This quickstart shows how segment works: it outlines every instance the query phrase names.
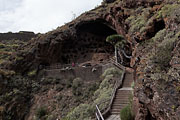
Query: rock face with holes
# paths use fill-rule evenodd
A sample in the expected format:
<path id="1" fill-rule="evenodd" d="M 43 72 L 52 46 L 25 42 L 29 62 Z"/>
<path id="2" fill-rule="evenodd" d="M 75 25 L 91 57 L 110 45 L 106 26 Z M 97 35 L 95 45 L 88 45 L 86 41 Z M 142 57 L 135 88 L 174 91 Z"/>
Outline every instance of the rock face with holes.
<path id="1" fill-rule="evenodd" d="M 132 54 L 131 63 L 130 67 L 134 68 L 136 80 L 134 94 L 134 111 L 136 120 L 153 120 L 158 119 L 165 120 L 180 119 L 180 76 L 180 55 L 179 51 L 180 45 L 179 39 L 180 39 L 180 0 L 118 0 L 114 1 L 112 0 L 112 3 L 104 3 L 96 8 L 83 14 L 71 22 L 45 34 L 38 36 L 36 39 L 32 40 L 22 47 L 20 49 L 17 54 L 13 54 L 9 59 L 8 63 L 2 65 L 4 69 L 14 70 L 16 73 L 20 73 L 25 76 L 30 71 L 34 70 L 38 73 L 43 67 L 57 63 L 64 64 L 75 62 L 82 62 L 89 61 L 100 55 L 105 54 L 106 57 L 113 55 L 114 47 L 105 41 L 106 37 L 113 34 L 121 34 L 129 43 L 126 52 Z M 101 61 L 104 57 L 100 59 L 96 58 Z M 22 119 L 22 116 L 18 117 Z"/>
<path id="2" fill-rule="evenodd" d="M 144 24 L 148 26 L 145 28 L 141 28 L 139 32 L 134 38 L 138 43 L 135 48 L 135 51 L 133 51 L 135 57 L 133 57 L 136 62 L 132 62 L 135 68 L 136 72 L 136 82 L 134 96 L 134 110 L 136 115 L 135 120 L 144 119 L 150 120 L 157 119 L 164 119 L 168 120 L 175 119 L 180 119 L 180 113 L 179 108 L 180 110 L 179 83 L 180 85 L 179 76 L 179 46 L 178 48 L 179 42 L 179 33 L 180 29 L 179 20 L 179 13 L 176 12 L 180 9 L 179 3 L 175 1 L 165 1 L 165 3 L 159 6 L 154 6 L 154 9 L 158 12 L 154 15 L 147 21 L 149 22 Z M 145 40 L 147 42 L 140 42 Z"/>

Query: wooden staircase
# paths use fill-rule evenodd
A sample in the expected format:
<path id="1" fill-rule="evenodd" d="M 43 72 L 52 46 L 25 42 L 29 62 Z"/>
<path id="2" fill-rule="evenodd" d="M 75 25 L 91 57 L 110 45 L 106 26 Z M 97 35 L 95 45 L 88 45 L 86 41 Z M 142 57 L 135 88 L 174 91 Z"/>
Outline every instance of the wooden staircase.
<path id="1" fill-rule="evenodd" d="M 119 115 L 120 114 L 120 110 L 126 106 L 129 102 L 128 98 L 129 100 L 129 96 L 131 92 L 131 90 L 123 90 L 119 89 L 116 94 L 112 107 L 111 112 L 111 114 L 118 114 Z"/>
<path id="2" fill-rule="evenodd" d="M 112 114 L 105 120 L 120 120 L 120 113 L 121 109 L 122 109 L 126 106 L 128 105 L 129 101 L 129 97 L 132 93 L 132 90 L 131 85 L 133 81 L 133 73 L 130 73 L 126 72 L 123 83 L 122 88 L 118 89 L 116 93 L 112 104 L 110 113 Z"/>
<path id="3" fill-rule="evenodd" d="M 118 88 L 117 85 L 114 89 L 112 97 L 109 108 L 107 110 L 105 113 L 105 114 L 102 115 L 100 110 L 99 110 L 98 106 L 96 106 L 98 111 L 97 113 L 96 111 L 96 116 L 97 120 L 104 120 L 104 115 L 106 118 L 106 120 L 121 120 L 120 117 L 120 112 L 124 107 L 128 105 L 129 101 L 129 97 L 132 93 L 132 90 L 131 85 L 133 81 L 134 77 L 133 76 L 133 72 L 129 72 L 125 70 L 127 69 L 122 65 L 118 63 L 116 63 L 114 59 L 109 60 L 118 68 L 122 70 L 123 70 L 123 75 L 121 76 L 120 85 L 118 82 Z"/>

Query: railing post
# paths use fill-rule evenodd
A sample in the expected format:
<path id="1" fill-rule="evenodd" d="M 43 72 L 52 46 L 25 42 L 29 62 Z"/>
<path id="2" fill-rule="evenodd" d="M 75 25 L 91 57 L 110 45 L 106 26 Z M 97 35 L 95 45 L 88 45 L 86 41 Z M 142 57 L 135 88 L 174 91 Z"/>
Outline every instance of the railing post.
<path id="1" fill-rule="evenodd" d="M 96 112 L 96 116 L 97 120 L 101 120 L 100 119 L 97 113 Z"/>
<path id="2" fill-rule="evenodd" d="M 97 105 L 96 106 L 97 111 L 100 116 L 100 120 L 104 120 L 104 119 Z M 99 115 L 98 118 L 96 119 L 99 119 Z"/>

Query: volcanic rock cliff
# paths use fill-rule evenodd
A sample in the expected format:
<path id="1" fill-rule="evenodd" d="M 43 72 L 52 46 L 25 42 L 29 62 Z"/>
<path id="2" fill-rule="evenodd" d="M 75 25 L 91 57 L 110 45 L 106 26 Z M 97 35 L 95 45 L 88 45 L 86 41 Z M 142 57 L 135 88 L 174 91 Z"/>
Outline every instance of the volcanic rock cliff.
<path id="1" fill-rule="evenodd" d="M 94 54 L 99 54 L 106 53 L 112 55 L 114 50 L 113 46 L 105 41 L 107 36 L 114 34 L 121 34 L 129 42 L 129 47 L 126 52 L 132 55 L 131 61 L 126 61 L 125 67 L 130 67 L 134 69 L 135 81 L 135 85 L 133 103 L 134 103 L 133 107 L 136 120 L 180 120 L 180 40 L 180 0 L 117 0 L 111 3 L 103 3 L 101 5 L 90 11 L 86 12 L 71 22 L 66 24 L 65 25 L 38 37 L 35 39 L 30 41 L 25 45 L 19 49 L 19 52 L 11 56 L 8 63 L 2 65 L 3 69 L 8 69 L 25 76 L 28 72 L 33 70 L 40 71 L 43 67 L 58 63 L 62 64 L 66 64 L 74 62 L 84 62 L 92 59 Z M 5 89 L 2 83 L 2 89 Z M 28 101 L 29 98 L 25 99 Z"/>

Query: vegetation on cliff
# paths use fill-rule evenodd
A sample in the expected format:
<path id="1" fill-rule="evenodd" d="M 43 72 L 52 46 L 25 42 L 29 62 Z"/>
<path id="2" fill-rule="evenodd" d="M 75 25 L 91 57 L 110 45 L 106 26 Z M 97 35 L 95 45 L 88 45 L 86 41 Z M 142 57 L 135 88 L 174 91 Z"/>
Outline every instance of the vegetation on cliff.
<path id="1" fill-rule="evenodd" d="M 100 110 L 105 110 L 108 106 L 110 101 L 113 88 L 115 81 L 115 79 L 119 79 L 121 77 L 122 71 L 116 68 L 107 68 L 103 74 L 102 73 L 102 78 L 104 78 L 100 84 L 98 88 L 94 93 L 91 99 L 92 100 L 87 103 L 83 103 L 76 107 L 69 113 L 68 114 L 66 118 L 63 119 L 68 120 L 90 120 L 94 118 L 95 117 L 94 114 L 96 111 L 96 107 L 94 106 L 98 105 Z"/>
<path id="2" fill-rule="evenodd" d="M 180 36 L 180 0 L 117 0 L 111 3 L 104 3 L 92 10 L 81 15 L 71 22 L 65 25 L 38 37 L 25 44 L 21 41 L 16 40 L 12 41 L 4 41 L 0 43 L 0 115 L 0 119 L 15 120 L 31 119 L 44 117 L 45 119 L 50 118 L 67 117 L 67 119 L 90 119 L 94 114 L 95 105 L 105 99 L 109 100 L 110 94 L 112 90 L 113 80 L 113 73 L 107 73 L 101 83 L 97 82 L 89 85 L 85 84 L 81 78 L 71 79 L 66 79 L 43 78 L 43 69 L 53 64 L 60 63 L 62 64 L 74 62 L 85 62 L 91 60 L 94 55 L 107 54 L 107 56 L 111 56 L 114 50 L 112 45 L 106 42 L 106 37 L 117 33 L 123 36 L 130 44 L 126 51 L 132 55 L 131 61 L 127 61 L 127 67 L 131 67 L 135 69 L 136 74 L 136 78 L 134 95 L 135 119 L 164 119 L 169 120 L 173 119 L 177 120 L 180 119 L 180 99 L 179 95 L 180 89 L 180 65 L 180 44 L 179 40 Z M 104 59 L 99 59 L 98 63 L 102 63 Z M 41 108 L 48 107 L 46 112 Z M 105 107 L 100 105 L 101 110 Z M 130 109 L 126 108 L 127 112 Z M 67 95 L 63 93 L 68 93 Z"/>

